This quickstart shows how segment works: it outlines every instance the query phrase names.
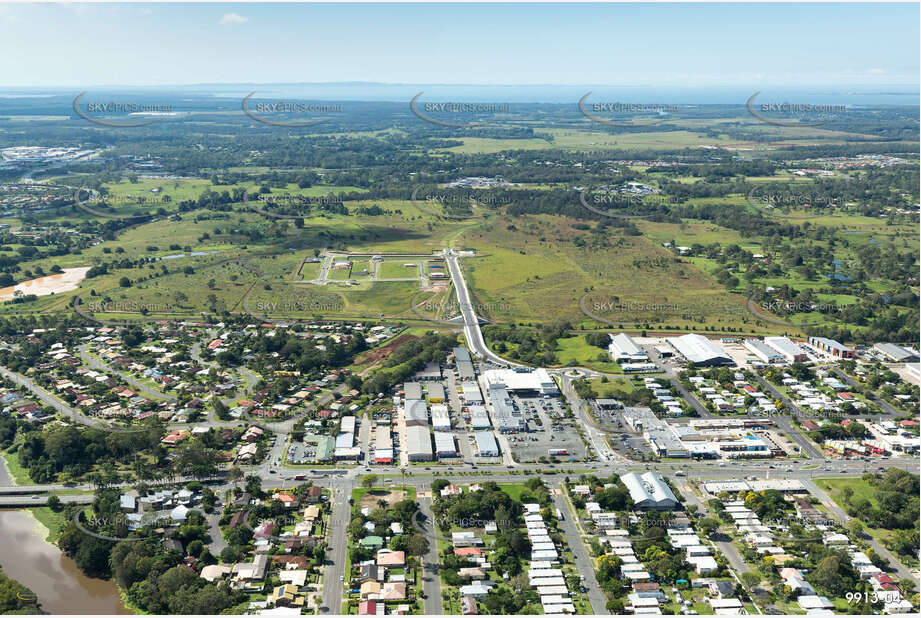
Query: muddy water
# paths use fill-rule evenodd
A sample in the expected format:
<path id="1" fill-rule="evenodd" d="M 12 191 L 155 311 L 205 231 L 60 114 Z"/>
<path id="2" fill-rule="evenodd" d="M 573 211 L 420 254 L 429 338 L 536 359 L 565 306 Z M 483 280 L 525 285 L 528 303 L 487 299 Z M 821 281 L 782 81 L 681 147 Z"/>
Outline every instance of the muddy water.
<path id="1" fill-rule="evenodd" d="M 90 267 L 66 268 L 60 273 L 22 282 L 17 285 L 0 289 L 0 300 L 9 300 L 13 298 L 16 291 L 20 291 L 25 295 L 33 294 L 39 296 L 70 291 L 77 289 L 80 283 L 84 278 Z"/>
<path id="2" fill-rule="evenodd" d="M 86 614 L 93 615 L 132 614 L 121 602 L 119 591 L 115 582 L 89 578 L 78 569 L 72 559 L 66 556 L 55 546 L 44 540 L 45 530 L 28 511 L 16 510 L 0 510 L 0 565 L 7 576 L 18 581 L 36 594 L 44 611 L 55 614 Z"/>

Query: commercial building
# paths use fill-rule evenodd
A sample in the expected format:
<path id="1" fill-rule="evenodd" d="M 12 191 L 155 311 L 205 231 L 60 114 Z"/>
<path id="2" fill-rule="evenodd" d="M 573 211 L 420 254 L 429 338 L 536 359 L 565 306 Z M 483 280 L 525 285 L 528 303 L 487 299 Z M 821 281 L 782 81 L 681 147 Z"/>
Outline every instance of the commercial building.
<path id="1" fill-rule="evenodd" d="M 394 455 L 392 435 L 389 427 L 381 426 L 376 429 L 374 457 L 374 463 L 381 464 L 388 464 L 392 463 Z"/>
<path id="2" fill-rule="evenodd" d="M 730 356 L 716 344 L 707 338 L 697 334 L 690 334 L 682 336 L 669 337 L 665 340 L 690 363 L 699 366 L 710 366 L 732 364 L 733 362 Z"/>
<path id="3" fill-rule="evenodd" d="M 458 378 L 461 380 L 476 380 L 476 375 L 474 365 L 471 361 L 458 361 L 456 366 L 457 368 Z"/>
<path id="4" fill-rule="evenodd" d="M 452 350 L 456 363 L 459 362 L 471 362 L 471 357 L 469 352 L 466 348 L 462 347 L 454 347 Z"/>
<path id="5" fill-rule="evenodd" d="M 502 433 L 516 433 L 525 429 L 525 421 L 521 416 L 520 411 L 516 410 L 508 393 L 505 389 L 498 388 L 489 390 L 490 402 L 492 406 L 494 422 L 494 426 Z"/>
<path id="6" fill-rule="evenodd" d="M 445 399 L 445 390 L 443 385 L 439 382 L 434 382 L 427 385 L 427 389 L 428 399 L 430 403 L 442 403 Z"/>
<path id="7" fill-rule="evenodd" d="M 439 458 L 448 457 L 458 457 L 458 452 L 455 443 L 454 435 L 450 432 L 437 431 L 434 433 L 435 443 L 435 453 Z"/>
<path id="8" fill-rule="evenodd" d="M 417 382 L 406 382 L 403 387 L 404 395 L 404 399 L 421 400 L 423 397 L 422 384 Z"/>
<path id="9" fill-rule="evenodd" d="M 428 426 L 428 415 L 426 402 L 423 400 L 417 400 L 405 399 L 403 409 L 404 419 L 407 427 L 412 426 Z"/>
<path id="10" fill-rule="evenodd" d="M 655 416 L 651 409 L 644 407 L 626 407 L 623 416 L 628 426 L 635 431 L 642 432 L 643 437 L 654 453 L 661 457 L 690 457 L 690 452 L 688 448 L 682 441 L 676 430 Z"/>
<path id="11" fill-rule="evenodd" d="M 485 407 L 480 405 L 473 405 L 469 407 L 470 419 L 470 425 L 475 430 L 479 430 L 490 429 L 492 425 L 490 421 L 489 416 Z"/>
<path id="12" fill-rule="evenodd" d="M 433 453 L 431 433 L 427 426 L 421 426 L 415 425 L 406 427 L 406 437 L 407 441 L 406 450 L 409 461 L 431 461 L 433 458 Z"/>
<path id="13" fill-rule="evenodd" d="M 506 390 L 517 395 L 527 396 L 544 395 L 559 395 L 559 388 L 551 375 L 543 367 L 532 371 L 521 371 L 513 369 L 504 369 L 490 370 L 481 375 L 480 379 L 486 393 L 496 389 Z"/>
<path id="14" fill-rule="evenodd" d="M 461 386 L 464 405 L 481 405 L 485 402 L 479 387 L 475 381 L 463 381 Z"/>
<path id="15" fill-rule="evenodd" d="M 611 342 L 608 348 L 609 353 L 615 362 L 620 362 L 641 363 L 648 360 L 647 354 L 638 346 L 628 334 L 623 333 L 611 336 Z"/>
<path id="16" fill-rule="evenodd" d="M 750 338 L 743 341 L 743 346 L 763 362 L 768 364 L 780 362 L 784 359 L 779 351 L 767 345 L 760 340 Z"/>
<path id="17" fill-rule="evenodd" d="M 415 375 L 420 379 L 426 381 L 440 380 L 442 376 L 441 368 L 438 362 L 429 362 L 424 369 Z"/>
<path id="18" fill-rule="evenodd" d="M 765 337 L 764 343 L 779 352 L 788 363 L 802 363 L 807 361 L 808 357 L 804 350 L 797 344 L 788 338 L 781 336 L 775 336 L 771 337 Z"/>
<path id="19" fill-rule="evenodd" d="M 354 434 L 356 425 L 356 418 L 353 416 L 343 416 L 340 421 L 340 428 L 335 440 L 335 455 L 337 459 L 353 459 Z"/>
<path id="20" fill-rule="evenodd" d="M 918 353 L 909 349 L 890 343 L 877 343 L 872 347 L 878 352 L 882 354 L 893 362 L 906 363 L 919 362 L 919 357 Z"/>
<path id="21" fill-rule="evenodd" d="M 674 494 L 661 476 L 650 471 L 642 474 L 632 473 L 623 474 L 620 478 L 629 491 L 634 503 L 634 508 L 640 510 L 672 510 L 677 508 L 679 503 Z"/>
<path id="22" fill-rule="evenodd" d="M 855 351 L 834 340 L 822 337 L 809 337 L 809 344 L 821 351 L 838 358 L 853 358 L 857 355 Z"/>
<path id="23" fill-rule="evenodd" d="M 498 444 L 494 435 L 491 431 L 477 431 L 475 434 L 475 440 L 479 457 L 498 457 L 500 454 Z"/>
<path id="24" fill-rule="evenodd" d="M 457 371 L 459 379 L 463 381 L 476 379 L 474 366 L 469 352 L 466 348 L 460 347 L 454 347 L 453 352 Z"/>
<path id="25" fill-rule="evenodd" d="M 334 458 L 336 446 L 336 440 L 332 436 L 312 434 L 304 434 L 303 441 L 305 448 L 302 461 L 292 461 L 292 463 L 327 462 Z M 289 449 L 289 459 L 291 459 L 291 452 Z"/>
<path id="26" fill-rule="evenodd" d="M 451 420 L 448 408 L 446 405 L 437 404 L 432 406 L 431 410 L 432 414 L 432 425 L 436 432 L 451 431 Z"/>

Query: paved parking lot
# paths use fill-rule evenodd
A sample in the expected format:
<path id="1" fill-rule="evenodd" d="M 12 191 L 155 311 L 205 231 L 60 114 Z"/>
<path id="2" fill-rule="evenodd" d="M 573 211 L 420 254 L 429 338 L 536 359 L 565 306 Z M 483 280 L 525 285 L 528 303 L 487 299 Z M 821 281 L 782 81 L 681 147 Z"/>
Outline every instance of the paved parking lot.
<path id="1" fill-rule="evenodd" d="M 508 442 L 512 449 L 516 462 L 529 462 L 536 461 L 541 457 L 548 458 L 550 449 L 565 449 L 568 454 L 555 456 L 561 461 L 567 461 L 571 458 L 582 461 L 587 455 L 587 449 L 577 431 L 575 421 L 564 418 L 564 404 L 558 399 L 524 398 L 515 397 L 514 402 L 526 420 L 531 431 L 527 433 L 506 435 Z"/>

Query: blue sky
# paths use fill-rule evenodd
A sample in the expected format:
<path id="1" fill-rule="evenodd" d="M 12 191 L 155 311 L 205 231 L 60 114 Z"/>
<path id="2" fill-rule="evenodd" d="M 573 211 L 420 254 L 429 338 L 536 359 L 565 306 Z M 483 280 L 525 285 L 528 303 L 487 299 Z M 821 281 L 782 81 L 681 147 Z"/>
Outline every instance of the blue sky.
<path id="1" fill-rule="evenodd" d="M 432 4 L 170 4 L 0 5 L 0 57 L 4 58 L 1 86 L 73 86 L 364 81 L 423 84 L 594 84 L 677 86 L 764 84 L 816 86 L 866 85 L 870 86 L 917 85 L 919 72 L 919 4 Z"/>

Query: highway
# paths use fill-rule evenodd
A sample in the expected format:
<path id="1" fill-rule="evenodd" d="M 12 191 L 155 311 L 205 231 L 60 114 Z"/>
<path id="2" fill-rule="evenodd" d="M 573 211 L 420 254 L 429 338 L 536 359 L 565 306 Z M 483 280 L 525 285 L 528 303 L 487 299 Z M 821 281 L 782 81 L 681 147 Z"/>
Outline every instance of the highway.
<path id="1" fill-rule="evenodd" d="M 477 316 L 464 278 L 459 263 L 457 254 L 452 249 L 445 249 L 444 254 L 455 290 L 460 310 L 464 320 L 464 332 L 468 346 L 473 354 L 488 360 L 496 364 L 505 366 L 522 367 L 526 366 L 503 358 L 492 352 L 486 344 L 481 332 L 479 320 Z"/>

